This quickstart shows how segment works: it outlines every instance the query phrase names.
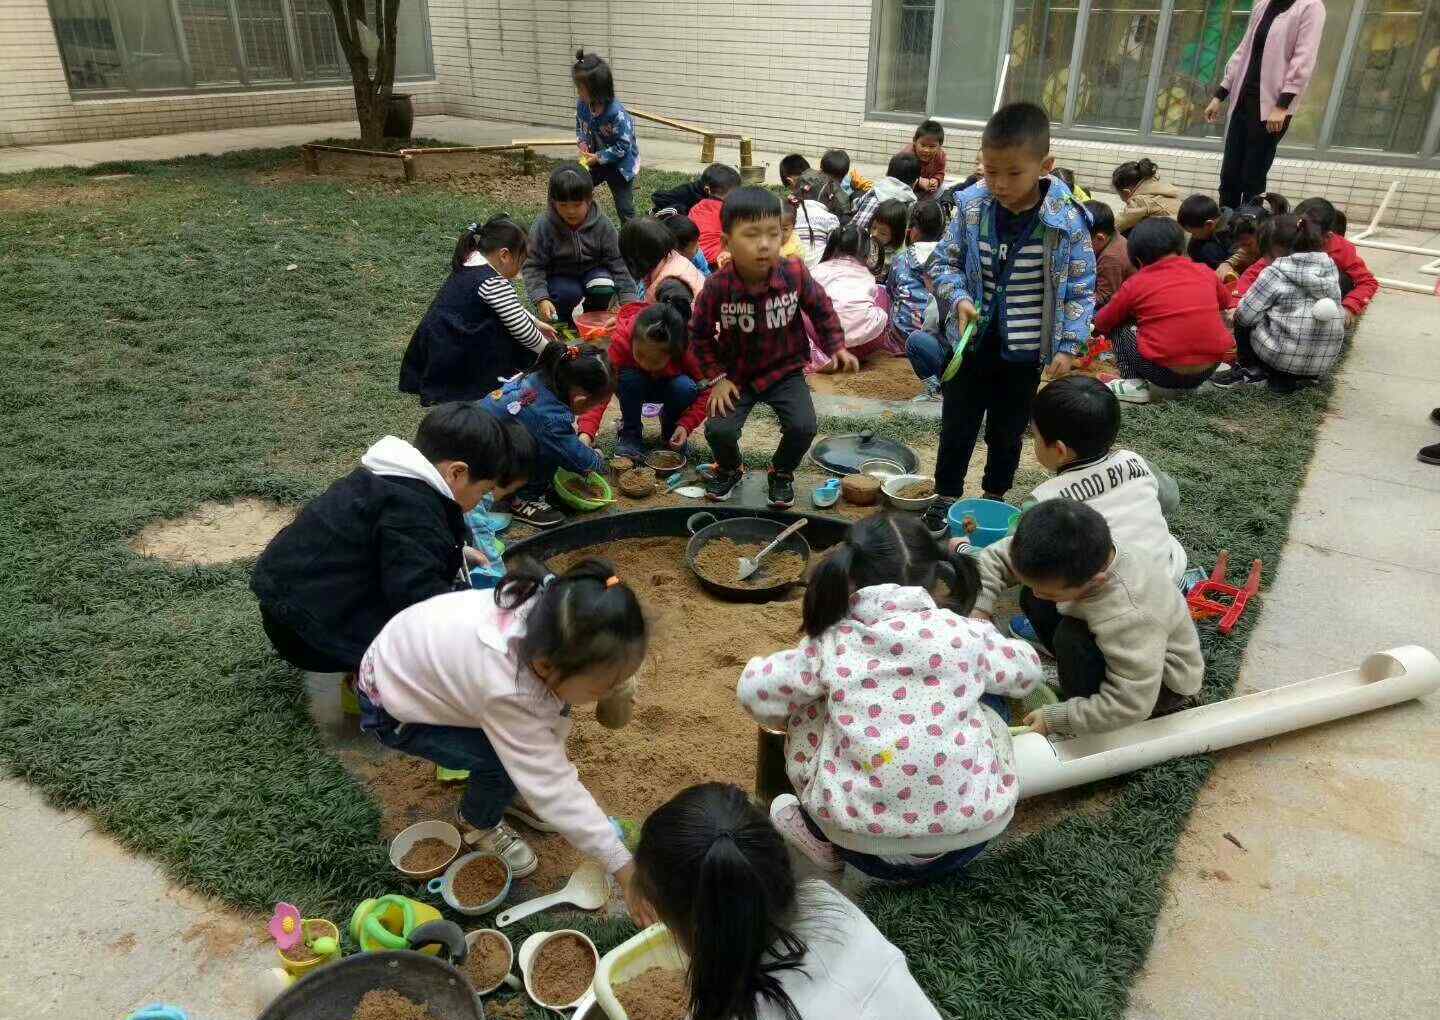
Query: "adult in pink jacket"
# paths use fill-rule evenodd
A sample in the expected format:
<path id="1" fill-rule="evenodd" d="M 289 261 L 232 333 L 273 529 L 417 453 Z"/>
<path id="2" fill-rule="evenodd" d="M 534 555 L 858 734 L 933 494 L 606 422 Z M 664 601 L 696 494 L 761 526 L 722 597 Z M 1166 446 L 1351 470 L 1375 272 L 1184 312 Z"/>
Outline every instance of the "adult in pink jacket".
<path id="1" fill-rule="evenodd" d="M 1310 82 L 1320 45 L 1326 15 L 1323 0 L 1256 0 L 1244 36 L 1228 63 L 1221 83 L 1204 113 L 1208 124 L 1217 121 L 1223 102 L 1230 100 L 1220 184 L 1220 205 L 1236 209 L 1247 199 L 1265 192 L 1268 173 L 1279 145 Z"/>

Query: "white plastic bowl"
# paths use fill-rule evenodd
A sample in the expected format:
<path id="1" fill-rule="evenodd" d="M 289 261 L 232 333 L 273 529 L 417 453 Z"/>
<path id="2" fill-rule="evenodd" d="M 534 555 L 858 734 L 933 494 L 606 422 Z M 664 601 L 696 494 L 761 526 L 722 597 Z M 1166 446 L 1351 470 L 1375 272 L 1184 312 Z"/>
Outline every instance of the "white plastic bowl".
<path id="1" fill-rule="evenodd" d="M 588 946 L 593 956 L 597 974 L 600 960 L 598 951 L 590 938 L 579 931 L 566 929 L 546 932 L 537 932 L 525 940 L 519 951 L 519 960 L 526 992 L 533 1001 L 542 1006 L 554 1010 L 562 1010 L 576 1008 L 593 1001 L 592 986 L 585 989 L 575 1000 L 565 1003 L 552 1003 L 541 999 L 536 995 L 532 978 L 533 966 L 539 951 L 546 942 L 561 935 L 571 935 L 577 937 Z"/>
<path id="2" fill-rule="evenodd" d="M 881 491 L 886 501 L 895 508 L 910 511 L 923 512 L 936 502 L 938 494 L 933 492 L 927 497 L 913 498 L 903 497 L 897 494 L 902 489 L 917 482 L 928 481 L 933 484 L 935 480 L 932 476 L 913 474 L 900 474 L 888 479 L 882 483 Z"/>
<path id="3" fill-rule="evenodd" d="M 395 836 L 390 843 L 389 854 L 393 866 L 404 875 L 418 881 L 425 881 L 443 873 L 459 853 L 462 844 L 461 835 L 455 826 L 447 822 L 431 819 L 411 825 Z M 408 871 L 400 863 L 418 841 L 428 838 L 442 840 L 454 850 L 449 859 L 439 866 L 422 872 Z"/>

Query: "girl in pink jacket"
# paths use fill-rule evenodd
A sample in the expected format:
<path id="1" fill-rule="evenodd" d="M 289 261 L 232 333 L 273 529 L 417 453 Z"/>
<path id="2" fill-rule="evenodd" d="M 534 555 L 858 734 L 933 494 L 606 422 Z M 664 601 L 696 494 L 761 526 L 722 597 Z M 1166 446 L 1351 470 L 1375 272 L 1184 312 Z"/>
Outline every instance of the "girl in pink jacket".
<path id="1" fill-rule="evenodd" d="M 842 325 L 846 348 L 855 356 L 862 359 L 878 351 L 884 343 L 888 324 L 889 294 L 876 280 L 867 265 L 871 243 L 869 235 L 859 227 L 848 225 L 831 233 L 820 261 L 810 272 L 829 297 Z M 815 371 L 827 367 L 830 360 L 812 339 L 812 365 Z"/>
<path id="2" fill-rule="evenodd" d="M 524 814 L 559 832 L 581 853 L 600 860 L 619 882 L 637 922 L 644 926 L 651 916 L 633 884 L 634 864 L 613 825 L 582 783 L 566 752 L 572 705 L 596 704 L 600 723 L 614 729 L 628 722 L 633 700 L 633 677 L 646 654 L 647 628 L 639 602 L 608 561 L 587 558 L 557 577 L 530 560 L 516 562 L 495 590 L 470 590 L 437 596 L 393 616 L 365 654 L 357 681 L 363 726 L 388 747 L 470 774 L 455 820 L 468 845 L 502 855 L 517 878 L 532 874 L 539 864 L 534 852 L 503 819 L 518 792 L 524 799 Z"/>
<path id="3" fill-rule="evenodd" d="M 805 639 L 797 648 L 750 661 L 738 685 L 739 702 L 763 726 L 786 729 L 786 771 L 800 797 L 783 795 L 770 806 L 776 828 L 819 866 L 834 871 L 845 862 L 873 878 L 913 881 L 961 869 L 1009 824 L 1018 795 L 1012 746 L 1002 700 L 990 696 L 1024 696 L 1043 680 L 1037 653 L 1024 642 L 1004 637 L 991 625 L 939 607 L 929 592 L 938 574 L 969 567 L 968 591 L 978 590 L 970 561 L 942 564 L 938 548 L 915 515 L 889 513 L 860 521 L 815 570 L 802 604 Z"/>

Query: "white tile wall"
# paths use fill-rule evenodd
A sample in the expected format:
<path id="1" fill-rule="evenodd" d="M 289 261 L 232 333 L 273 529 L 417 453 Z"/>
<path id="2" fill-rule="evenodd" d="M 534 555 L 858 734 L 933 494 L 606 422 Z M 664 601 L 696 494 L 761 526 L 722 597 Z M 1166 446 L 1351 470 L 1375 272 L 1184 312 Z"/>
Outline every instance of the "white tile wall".
<path id="1" fill-rule="evenodd" d="M 0 146 L 41 144 L 252 126 L 343 120 L 354 116 L 353 92 L 349 86 L 219 94 L 88 100 L 73 100 L 69 92 L 46 0 L 0 0 L 0 131 Z M 403 85 L 404 91 L 414 95 L 417 115 L 445 112 L 438 82 Z"/>

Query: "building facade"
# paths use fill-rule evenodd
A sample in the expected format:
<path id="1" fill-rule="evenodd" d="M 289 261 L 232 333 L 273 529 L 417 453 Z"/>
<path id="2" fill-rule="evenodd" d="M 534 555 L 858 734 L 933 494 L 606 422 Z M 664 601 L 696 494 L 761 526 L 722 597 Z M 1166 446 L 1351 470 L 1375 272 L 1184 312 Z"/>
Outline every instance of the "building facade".
<path id="1" fill-rule="evenodd" d="M 565 126 L 574 118 L 569 70 L 576 47 L 598 50 L 613 63 L 623 100 L 633 108 L 752 136 L 759 151 L 818 153 L 839 145 L 865 165 L 883 164 L 927 115 L 946 123 L 952 170 L 963 171 L 974 157 L 980 127 L 998 97 L 1040 101 L 1055 120 L 1056 155 L 1087 184 L 1105 187 L 1116 163 L 1148 154 L 1177 187 L 1214 190 L 1223 125 L 1205 125 L 1201 112 L 1249 16 L 1253 0 L 789 0 L 681 5 L 655 0 L 416 0 L 402 9 L 400 69 L 419 111 Z M 0 5 L 0 91 L 13 111 L 9 124 L 0 124 L 0 143 L 21 144 L 247 124 L 339 119 L 352 115 L 348 85 L 342 82 L 325 0 L 8 0 Z M 1326 194 L 1349 209 L 1352 221 L 1367 218 L 1392 180 L 1401 182 L 1386 220 L 1403 225 L 1440 224 L 1440 0 L 1329 0 L 1321 57 L 1270 179 L 1286 195 Z"/>

